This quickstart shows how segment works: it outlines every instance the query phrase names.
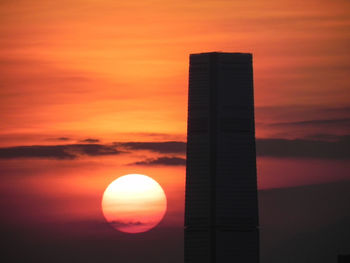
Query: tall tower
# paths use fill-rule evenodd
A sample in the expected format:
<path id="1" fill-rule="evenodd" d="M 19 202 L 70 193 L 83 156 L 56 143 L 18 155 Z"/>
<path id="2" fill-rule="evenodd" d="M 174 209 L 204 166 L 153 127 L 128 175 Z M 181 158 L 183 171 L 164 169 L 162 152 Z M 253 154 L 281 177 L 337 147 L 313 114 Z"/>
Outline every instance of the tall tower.
<path id="1" fill-rule="evenodd" d="M 189 88 L 187 148 L 186 191 L 185 214 L 185 263 L 219 263 L 223 262 L 252 263 L 259 263 L 259 243 L 255 139 L 253 85 L 252 55 L 245 53 L 229 53 L 213 52 L 213 53 L 190 54 Z"/>

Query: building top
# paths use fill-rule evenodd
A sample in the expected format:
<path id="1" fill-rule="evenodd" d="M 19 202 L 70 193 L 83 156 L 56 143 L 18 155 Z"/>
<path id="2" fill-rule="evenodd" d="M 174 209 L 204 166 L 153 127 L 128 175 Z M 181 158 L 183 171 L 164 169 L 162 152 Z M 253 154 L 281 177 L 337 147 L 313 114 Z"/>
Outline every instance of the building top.
<path id="1" fill-rule="evenodd" d="M 242 56 L 252 56 L 252 54 L 251 53 L 235 52 L 227 52 L 215 51 L 213 52 L 208 52 L 196 53 L 190 54 L 191 56 L 194 55 L 202 55 L 219 54 L 227 55 Z"/>
<path id="2" fill-rule="evenodd" d="M 196 63 L 199 63 L 203 58 L 205 62 L 208 58 L 215 58 L 215 57 L 220 59 L 220 61 L 225 61 L 231 63 L 240 63 L 238 64 L 245 63 L 251 63 L 252 61 L 252 54 L 250 53 L 230 52 L 205 52 L 201 53 L 198 53 L 190 54 L 190 60 L 195 59 Z"/>

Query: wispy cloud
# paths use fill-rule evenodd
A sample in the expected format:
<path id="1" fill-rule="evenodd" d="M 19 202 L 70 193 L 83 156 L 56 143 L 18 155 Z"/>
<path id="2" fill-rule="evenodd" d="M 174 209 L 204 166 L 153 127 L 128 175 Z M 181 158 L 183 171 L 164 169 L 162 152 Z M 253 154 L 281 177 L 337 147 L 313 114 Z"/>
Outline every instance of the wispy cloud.
<path id="1" fill-rule="evenodd" d="M 320 120 L 320 116 L 322 116 L 322 119 L 328 120 L 339 119 L 349 119 L 350 115 L 350 107 L 329 107 L 321 106 L 299 105 L 290 105 L 286 106 L 270 106 L 256 107 L 255 111 L 257 119 L 265 120 L 267 118 L 282 120 L 290 119 L 296 121 Z"/>
<path id="2" fill-rule="evenodd" d="M 89 138 L 82 140 L 79 142 L 92 143 L 96 143 L 100 142 L 100 140 L 95 138 Z"/>
<path id="3" fill-rule="evenodd" d="M 67 141 L 71 139 L 67 137 L 59 137 L 57 138 L 53 138 L 53 140 L 63 141 Z"/>
<path id="4" fill-rule="evenodd" d="M 335 125 L 340 126 L 338 125 L 346 126 L 350 127 L 350 118 L 341 118 L 339 119 L 323 119 L 309 120 L 301 121 L 289 122 L 285 122 L 273 123 L 269 125 L 272 126 L 300 126 L 313 125 L 311 126 L 320 125 Z"/>
<path id="5" fill-rule="evenodd" d="M 324 141 L 318 140 L 298 139 L 293 140 L 279 139 L 259 139 L 256 141 L 257 155 L 260 156 L 264 156 L 280 158 L 306 158 L 329 159 L 350 159 L 350 136 L 339 136 L 337 141 Z"/>
<path id="6" fill-rule="evenodd" d="M 89 139 L 83 141 L 88 143 L 57 145 L 41 145 L 19 146 L 0 148 L 0 159 L 31 158 L 48 158 L 61 160 L 74 159 L 84 155 L 89 156 L 117 155 L 124 152 L 130 153 L 140 150 L 147 150 L 151 152 L 165 154 L 171 154 L 172 156 L 163 156 L 155 158 L 151 158 L 133 163 L 131 165 L 141 165 L 154 166 L 158 165 L 175 166 L 181 166 L 187 164 L 184 157 L 173 156 L 178 154 L 183 156 L 186 152 L 186 142 L 179 141 L 151 142 L 115 142 L 111 144 L 99 144 L 93 143 L 95 139 Z M 291 140 L 278 138 L 264 139 L 256 139 L 257 156 L 280 158 L 302 158 L 331 159 L 350 159 L 350 135 L 346 136 L 341 136 L 322 134 L 318 134 L 302 139 L 297 139 Z"/>
<path id="7" fill-rule="evenodd" d="M 146 160 L 133 163 L 132 164 L 132 165 L 136 165 L 155 166 L 161 165 L 168 166 L 182 166 L 186 165 L 186 160 L 185 158 L 175 157 L 158 157 L 160 158 L 150 159 L 146 159 Z"/>
<path id="8" fill-rule="evenodd" d="M 160 153 L 177 153 L 182 154 L 186 152 L 186 144 L 185 142 L 177 141 L 166 141 L 164 142 L 131 142 L 117 143 L 115 144 L 120 145 L 128 149 L 135 150 L 147 150 Z"/>
<path id="9" fill-rule="evenodd" d="M 350 136 L 322 135 L 315 135 L 315 136 L 302 139 L 298 139 L 292 140 L 276 138 L 266 139 L 256 139 L 257 156 L 280 158 L 299 158 L 303 159 L 307 158 L 324 159 L 350 159 Z M 133 146 L 128 149 L 137 150 L 147 150 L 160 153 L 185 154 L 186 148 L 186 142 L 176 141 L 170 143 L 173 147 L 169 147 L 169 142 L 160 142 L 154 143 L 148 142 L 130 143 Z M 147 159 L 133 164 L 139 165 L 170 165 L 177 166 L 186 164 L 184 158 L 176 157 L 160 157 L 155 159 Z M 128 145 L 129 143 L 124 143 L 124 145 Z"/>
<path id="10" fill-rule="evenodd" d="M 147 224 L 140 221 L 130 221 L 126 222 L 118 220 L 114 220 L 110 222 L 109 223 L 115 227 L 119 227 L 136 226 L 147 225 Z"/>
<path id="11" fill-rule="evenodd" d="M 108 145 L 94 144 L 68 144 L 66 145 L 42 145 L 20 146 L 0 148 L 0 158 L 4 159 L 27 158 L 46 158 L 64 160 L 75 159 L 82 155 L 91 156 L 116 155 L 123 152 L 118 150 L 115 146 Z"/>
<path id="12" fill-rule="evenodd" d="M 52 141 L 64 142 L 71 141 L 72 139 L 72 138 L 64 136 L 60 137 L 50 137 L 45 139 L 46 141 L 50 141 L 54 142 Z"/>

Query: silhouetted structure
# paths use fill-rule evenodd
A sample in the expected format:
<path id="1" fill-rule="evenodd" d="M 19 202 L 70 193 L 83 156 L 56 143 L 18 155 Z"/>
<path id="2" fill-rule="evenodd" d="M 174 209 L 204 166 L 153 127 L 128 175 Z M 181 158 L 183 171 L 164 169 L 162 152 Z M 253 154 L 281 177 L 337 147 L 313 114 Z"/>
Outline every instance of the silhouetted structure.
<path id="1" fill-rule="evenodd" d="M 189 87 L 186 183 L 185 232 L 185 263 L 219 263 L 224 262 L 255 263 L 259 261 L 259 244 L 255 141 L 252 55 L 243 53 L 213 53 L 190 54 Z"/>
<path id="2" fill-rule="evenodd" d="M 338 263 L 350 263 L 350 254 L 345 254 L 347 255 L 338 255 Z"/>

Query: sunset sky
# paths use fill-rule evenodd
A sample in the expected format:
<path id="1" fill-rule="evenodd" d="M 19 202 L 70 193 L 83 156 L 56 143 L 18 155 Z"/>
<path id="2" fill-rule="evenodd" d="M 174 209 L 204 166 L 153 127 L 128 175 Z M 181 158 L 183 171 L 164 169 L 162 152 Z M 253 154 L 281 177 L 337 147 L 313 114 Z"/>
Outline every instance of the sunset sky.
<path id="1" fill-rule="evenodd" d="M 188 74 L 189 54 L 214 51 L 233 52 L 249 52 L 253 54 L 258 174 L 258 185 L 262 192 L 324 184 L 332 185 L 350 180 L 350 0 L 270 0 L 266 1 L 194 0 L 163 1 L 157 0 L 71 0 L 49 1 L 45 0 L 17 1 L 1 0 L 0 5 L 0 156 L 0 208 L 2 212 L 1 228 L 10 245 L 16 240 L 26 248 L 28 236 L 35 240 L 59 238 L 61 246 L 67 237 L 88 240 L 92 237 L 114 241 L 122 245 L 121 256 L 126 256 L 131 246 L 143 246 L 141 240 L 120 233 L 106 225 L 101 210 L 101 200 L 104 189 L 117 177 L 130 173 L 146 174 L 156 180 L 163 188 L 167 196 L 168 210 L 159 227 L 142 236 L 142 240 L 149 240 L 146 246 L 162 246 L 172 228 L 178 230 L 174 244 L 162 247 L 162 256 L 144 249 L 137 255 L 144 255 L 151 262 L 177 262 L 181 260 L 184 199 Z M 336 219 L 330 217 L 323 225 L 335 224 Z M 33 248 L 29 254 L 34 258 L 39 252 Z M 53 252 L 47 246 L 43 258 Z M 301 220 L 299 227 L 308 220 Z M 106 247 L 113 247 L 106 240 Z"/>

